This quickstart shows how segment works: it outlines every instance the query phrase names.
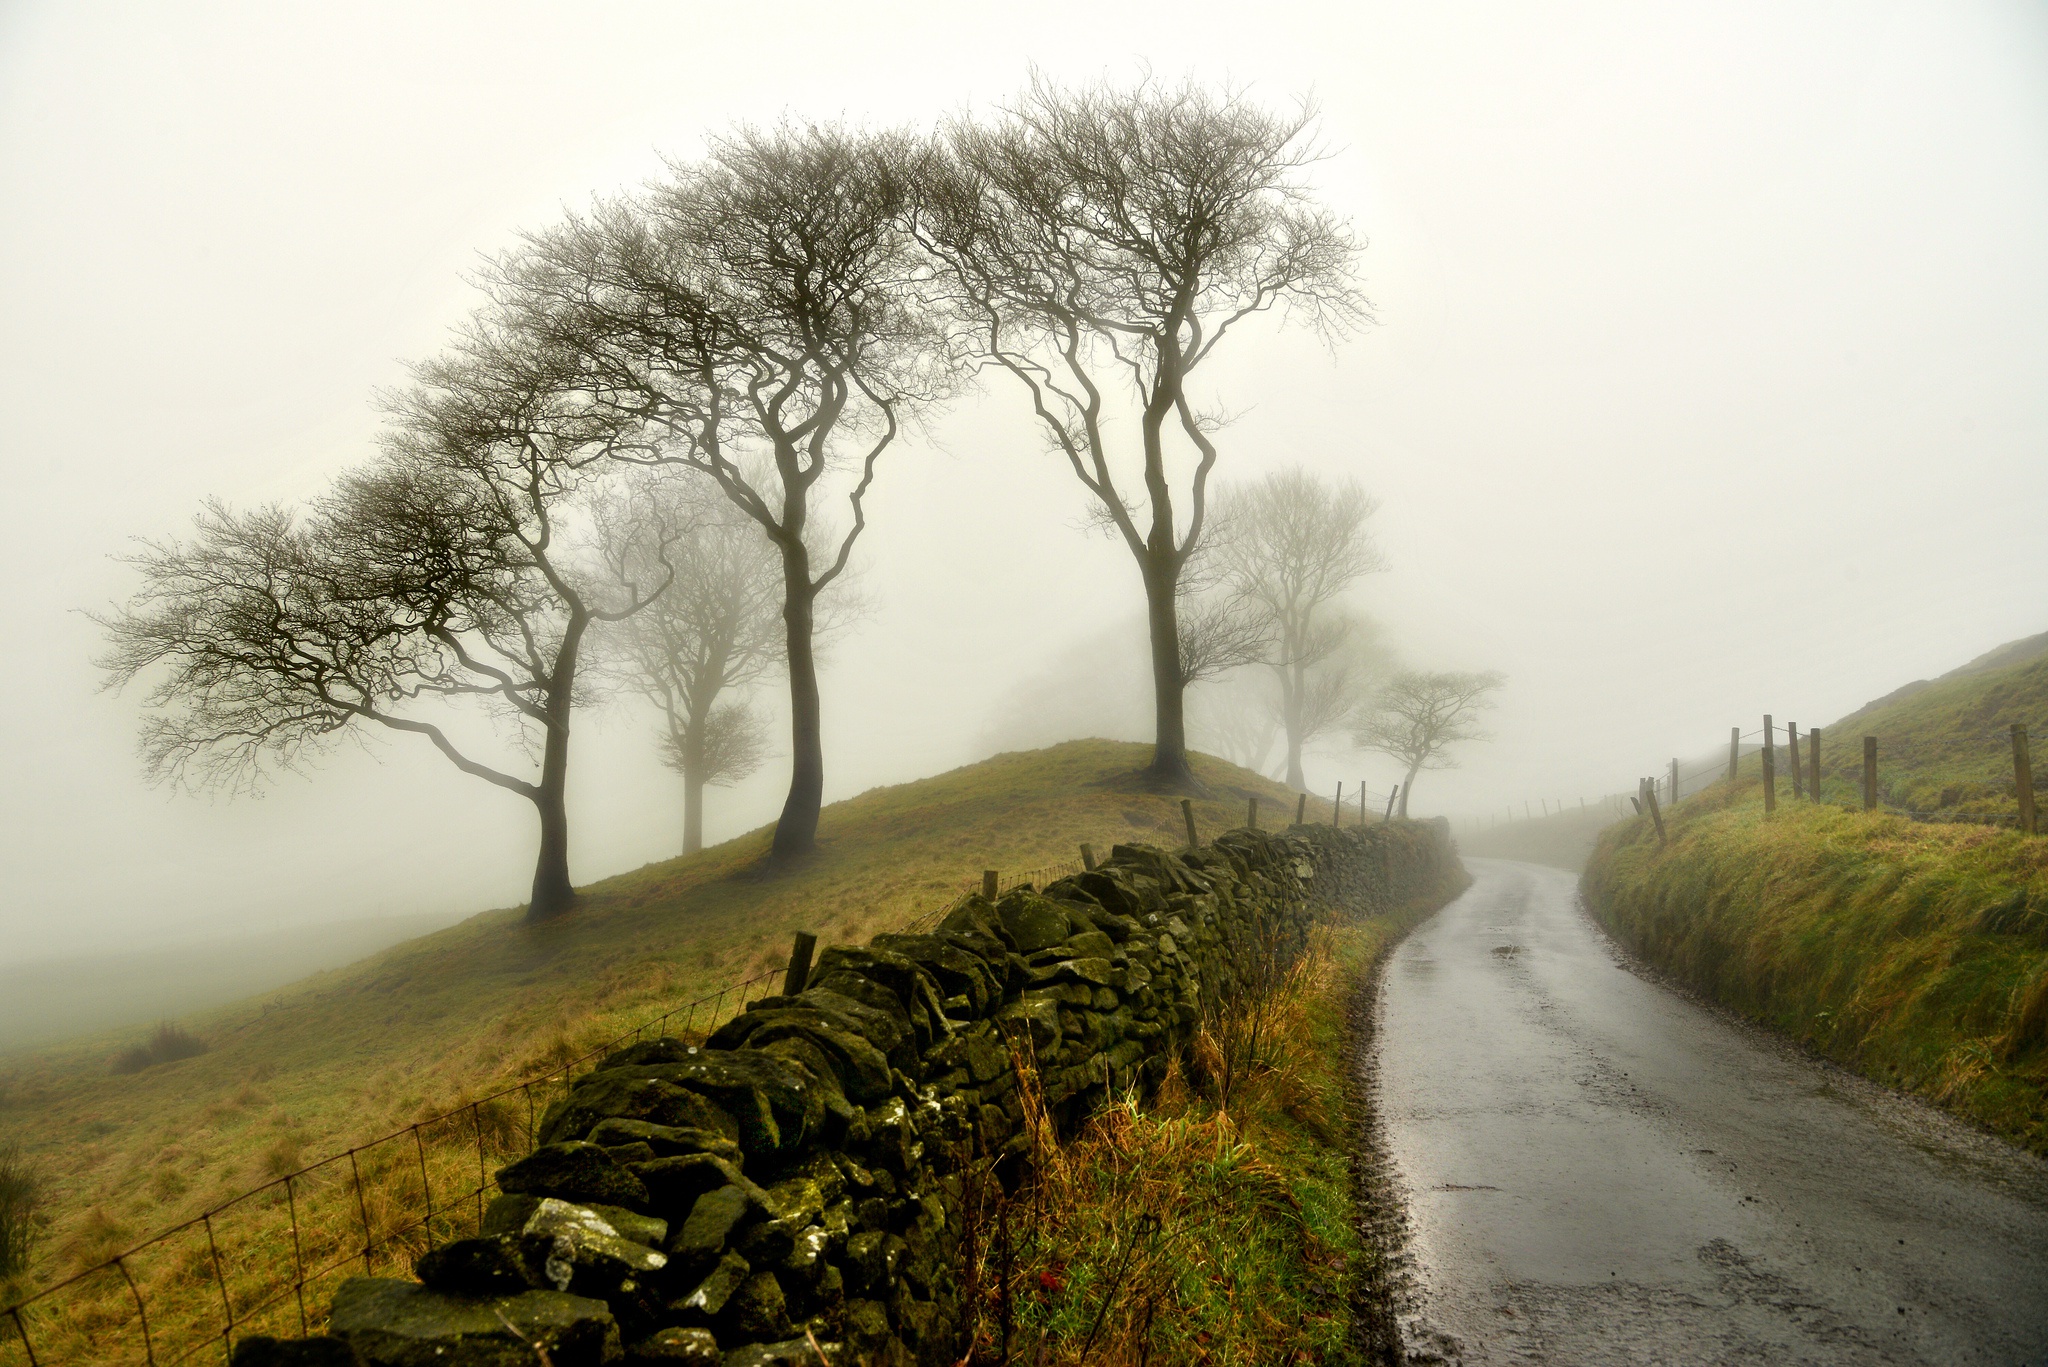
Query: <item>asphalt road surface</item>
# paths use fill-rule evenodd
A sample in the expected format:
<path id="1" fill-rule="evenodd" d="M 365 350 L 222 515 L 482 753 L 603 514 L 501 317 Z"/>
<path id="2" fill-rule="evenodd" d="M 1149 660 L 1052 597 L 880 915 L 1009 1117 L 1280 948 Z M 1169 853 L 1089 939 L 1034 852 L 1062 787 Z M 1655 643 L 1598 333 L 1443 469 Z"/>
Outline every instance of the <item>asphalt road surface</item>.
<path id="1" fill-rule="evenodd" d="M 2048 1164 L 1818 1061 L 1638 974 L 1579 906 L 1573 875 L 1537 865 L 1473 859 L 1474 886 L 1399 945 L 1382 976 L 1375 1085 L 1384 1151 L 1408 1203 L 1409 1302 L 1402 1317 L 1411 1362 L 1591 1364 L 2048 1364 Z"/>

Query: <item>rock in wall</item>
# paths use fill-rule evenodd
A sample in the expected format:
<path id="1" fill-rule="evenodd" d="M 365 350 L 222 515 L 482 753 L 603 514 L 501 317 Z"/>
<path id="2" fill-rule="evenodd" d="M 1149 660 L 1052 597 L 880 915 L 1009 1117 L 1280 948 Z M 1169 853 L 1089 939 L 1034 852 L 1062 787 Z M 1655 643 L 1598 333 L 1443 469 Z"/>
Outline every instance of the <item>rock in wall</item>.
<path id="1" fill-rule="evenodd" d="M 892 934 L 820 955 L 801 994 L 758 1000 L 699 1045 L 661 1038 L 607 1056 L 542 1117 L 536 1150 L 502 1169 L 479 1235 L 434 1248 L 416 1262 L 417 1281 L 354 1277 L 335 1295 L 326 1338 L 242 1341 L 235 1367 L 313 1363 L 375 1367 L 589 1367 L 613 1361 L 753 1367 L 801 1363 L 943 1364 L 959 1360 L 961 1320 L 956 1273 L 969 1167 L 984 1156 L 1014 1167 L 1029 1160 L 1025 1081 L 1051 1124 L 1071 1128 L 1105 1097 L 1155 1085 L 1205 1016 L 1260 986 L 1261 972 L 1297 958 L 1318 918 L 1371 914 L 1444 889 L 1457 861 L 1441 823 L 1399 822 L 1353 830 L 1230 831 L 1201 850 L 1119 846 L 1098 870 L 959 904 L 928 934 Z"/>

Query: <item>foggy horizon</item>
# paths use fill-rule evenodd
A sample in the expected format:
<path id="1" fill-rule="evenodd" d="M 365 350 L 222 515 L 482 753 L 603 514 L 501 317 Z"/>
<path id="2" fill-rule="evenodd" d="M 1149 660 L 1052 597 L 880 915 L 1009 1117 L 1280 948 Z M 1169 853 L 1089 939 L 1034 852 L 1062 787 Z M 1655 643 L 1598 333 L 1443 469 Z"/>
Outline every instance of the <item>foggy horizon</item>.
<path id="1" fill-rule="evenodd" d="M 1203 398 L 1238 415 L 1219 440 L 1225 484 L 1295 465 L 1367 488 L 1389 567 L 1350 594 L 1408 666 L 1506 673 L 1486 741 L 1418 783 L 1416 815 L 1470 816 L 1526 800 L 1598 797 L 1769 714 L 1814 726 L 2048 625 L 2047 463 L 2048 13 L 2034 5 L 1754 6 L 1655 14 L 1620 6 L 1538 16 L 1501 3 L 1440 12 L 1299 6 L 1246 33 L 1218 6 L 1164 39 L 1136 17 L 1065 5 L 1019 35 L 997 20 L 941 26 L 906 5 L 807 11 L 813 39 L 767 64 L 746 16 L 620 4 L 584 18 L 473 5 L 309 15 L 249 7 L 17 6 L 0 15 L 0 293 L 11 321 L 0 362 L 15 532 L 7 544 L 5 747 L 19 776 L 0 808 L 9 894 L 0 907 L 0 966 L 375 917 L 456 917 L 525 900 L 534 817 L 403 736 L 350 747 L 248 799 L 148 787 L 134 751 L 141 690 L 100 692 L 98 612 L 132 592 L 131 539 L 186 535 L 202 500 L 301 502 L 376 450 L 375 391 L 398 385 L 475 306 L 478 263 L 571 210 L 644 181 L 738 120 L 816 119 L 915 128 L 1001 103 L 1037 68 L 1062 81 L 1157 75 L 1242 84 L 1270 106 L 1313 94 L 1322 111 L 1318 190 L 1370 243 L 1357 264 L 1378 322 L 1328 346 L 1301 329 L 1259 328 L 1220 359 Z M 1082 526 L 1086 496 L 994 377 L 883 459 L 857 561 L 867 610 L 824 654 L 826 802 L 1066 737 L 1150 738 L 1140 588 L 1128 553 Z M 681 784 L 658 763 L 646 708 L 583 710 L 571 769 L 572 867 L 579 885 L 679 853 Z M 707 844 L 773 822 L 787 781 L 787 736 L 772 761 L 707 807 Z M 1393 759 L 1342 750 L 1309 755 L 1310 791 L 1399 778 Z"/>

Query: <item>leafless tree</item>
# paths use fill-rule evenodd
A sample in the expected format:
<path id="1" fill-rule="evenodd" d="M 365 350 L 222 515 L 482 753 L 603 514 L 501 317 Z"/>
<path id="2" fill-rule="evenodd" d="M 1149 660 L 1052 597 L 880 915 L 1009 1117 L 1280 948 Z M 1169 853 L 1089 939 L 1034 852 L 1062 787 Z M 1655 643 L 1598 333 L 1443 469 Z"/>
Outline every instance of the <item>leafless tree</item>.
<path id="1" fill-rule="evenodd" d="M 664 762 L 682 777 L 684 789 L 683 853 L 702 849 L 704 788 L 734 784 L 752 774 L 769 754 L 764 722 L 743 694 L 781 660 L 781 559 L 753 522 L 702 480 L 670 478 L 598 506 L 596 521 L 608 562 L 633 579 L 650 579 L 664 563 L 674 567 L 675 581 L 662 596 L 612 634 L 605 660 L 607 672 L 626 688 L 654 703 L 662 715 L 660 742 Z"/>
<path id="2" fill-rule="evenodd" d="M 112 642 L 101 662 L 115 687 L 152 675 L 141 751 L 153 777 L 240 788 L 261 782 L 271 763 L 293 768 L 362 724 L 423 737 L 459 769 L 533 802 L 541 830 L 528 918 L 548 919 L 571 905 L 566 796 L 571 710 L 581 697 L 579 666 L 592 627 L 632 616 L 667 587 L 671 572 L 656 558 L 639 573 L 591 574 L 586 549 L 564 529 L 623 430 L 559 403 L 557 358 L 478 329 L 442 360 L 421 368 L 419 384 L 389 401 L 395 421 L 381 459 L 343 478 L 303 516 L 278 506 L 240 513 L 212 503 L 199 515 L 195 539 L 151 544 L 132 560 L 144 583 L 128 603 L 101 620 Z M 466 703 L 509 728 L 532 776 L 475 757 L 447 728 Z"/>
<path id="3" fill-rule="evenodd" d="M 1335 331 L 1364 316 L 1350 269 L 1359 245 L 1345 224 L 1314 203 L 1306 182 L 1314 109 L 1275 115 L 1236 92 L 1144 81 L 1126 90 L 1103 84 L 1070 90 L 1036 77 L 1024 94 L 990 121 L 956 120 L 926 167 L 916 224 L 984 364 L 1016 379 L 1052 449 L 1063 456 L 1137 562 L 1146 594 L 1155 702 L 1154 779 L 1168 786 L 1195 787 L 1187 760 L 1178 579 L 1202 539 L 1218 418 L 1199 412 L 1188 382 L 1238 324 L 1269 309 L 1291 311 L 1321 330 Z M 1120 420 L 1133 417 L 1135 452 L 1113 438 Z"/>
<path id="4" fill-rule="evenodd" d="M 1413 784 L 1419 770 L 1457 767 L 1447 750 L 1458 743 L 1489 738 L 1477 725 L 1477 712 L 1492 706 L 1489 696 L 1506 682 L 1500 673 L 1411 672 L 1398 675 L 1381 691 L 1376 710 L 1361 720 L 1353 741 L 1359 748 L 1381 751 L 1407 765 L 1399 796 L 1399 815 L 1406 816 Z"/>
<path id="5" fill-rule="evenodd" d="M 790 695 L 792 779 L 771 849 L 778 860 L 814 849 L 824 775 L 816 637 L 820 596 L 843 575 L 866 523 L 865 502 L 881 458 L 923 406 L 942 396 L 953 379 L 951 351 L 922 279 L 924 259 L 906 230 L 912 147 L 906 138 L 815 125 L 742 130 L 716 142 L 702 163 L 677 165 L 646 193 L 609 202 L 539 235 L 497 265 L 489 282 L 508 325 L 578 352 L 584 368 L 583 397 L 593 411 L 630 417 L 649 435 L 636 460 L 685 466 L 707 477 L 766 534 L 781 562 L 785 662 Z M 818 553 L 825 503 L 843 497 L 846 521 Z"/>
<path id="6" fill-rule="evenodd" d="M 1270 776 L 1274 747 L 1281 734 L 1276 708 L 1268 695 L 1271 686 L 1263 671 L 1241 671 L 1190 695 L 1188 714 L 1191 742 L 1207 752 L 1221 756 L 1242 767 Z"/>
<path id="7" fill-rule="evenodd" d="M 1217 555 L 1230 588 L 1240 600 L 1255 605 L 1273 644 L 1267 659 L 1277 679 L 1280 717 L 1287 744 L 1285 782 L 1298 789 L 1306 786 L 1302 761 L 1303 749 L 1320 736 L 1348 725 L 1359 700 L 1355 663 L 1346 654 L 1359 643 L 1357 623 L 1329 609 L 1360 577 L 1385 569 L 1385 562 L 1366 525 L 1378 506 L 1353 480 L 1334 487 L 1299 468 L 1274 472 L 1251 484 L 1224 488 L 1218 501 Z"/>

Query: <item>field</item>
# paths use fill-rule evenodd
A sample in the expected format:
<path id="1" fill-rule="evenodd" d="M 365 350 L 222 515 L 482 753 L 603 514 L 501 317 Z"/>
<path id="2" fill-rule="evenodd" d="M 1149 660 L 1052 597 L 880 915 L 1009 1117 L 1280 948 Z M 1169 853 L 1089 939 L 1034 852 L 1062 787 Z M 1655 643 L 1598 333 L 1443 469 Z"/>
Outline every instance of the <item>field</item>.
<path id="1" fill-rule="evenodd" d="M 516 908 L 492 912 L 278 992 L 181 1022 L 211 1046 L 204 1054 L 120 1076 L 112 1065 L 144 1032 L 104 1035 L 18 1057 L 0 1067 L 0 1142 L 17 1141 L 48 1184 L 51 1216 L 30 1279 L 45 1285 L 303 1163 L 454 1108 L 518 1076 L 538 1072 L 635 1026 L 677 1001 L 780 964 L 795 929 L 814 930 L 826 942 L 855 942 L 949 901 L 990 867 L 1012 878 L 1076 859 L 1081 841 L 1183 843 L 1179 802 L 1145 790 L 1134 776 L 1150 747 L 1088 740 L 996 758 L 927 780 L 868 792 L 825 809 L 819 856 L 801 870 L 768 880 L 754 873 L 770 836 L 765 829 L 695 856 L 657 864 L 586 887 L 577 912 L 557 923 L 528 927 Z M 1292 814 L 1292 795 L 1272 782 L 1212 759 L 1195 758 L 1212 795 L 1194 806 L 1206 832 L 1243 823 L 1247 796 L 1260 796 L 1267 822 Z M 464 1142 L 512 1143 L 518 1117 L 493 1115 L 432 1165 L 457 1167 Z M 305 1239 L 345 1250 L 348 1232 L 307 1229 Z M 161 1275 L 198 1277 L 204 1268 L 179 1266 Z M 251 1244 L 247 1262 L 280 1256 Z"/>

